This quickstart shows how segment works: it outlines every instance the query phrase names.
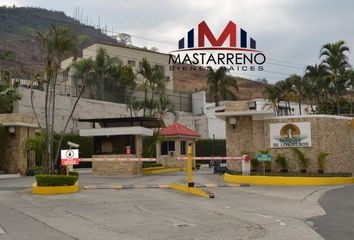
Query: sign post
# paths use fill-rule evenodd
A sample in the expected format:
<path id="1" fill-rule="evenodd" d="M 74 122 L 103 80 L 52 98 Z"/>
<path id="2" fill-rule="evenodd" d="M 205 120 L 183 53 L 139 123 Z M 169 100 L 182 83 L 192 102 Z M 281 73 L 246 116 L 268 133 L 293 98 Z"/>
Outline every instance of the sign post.
<path id="1" fill-rule="evenodd" d="M 61 165 L 64 165 L 66 168 L 66 175 L 69 175 L 69 165 L 78 165 L 79 163 L 79 153 L 78 149 L 71 149 L 67 150 L 61 150 Z"/>
<path id="2" fill-rule="evenodd" d="M 270 162 L 271 160 L 271 154 L 258 154 L 257 156 L 257 160 L 261 162 L 262 162 L 263 169 L 263 173 L 265 176 L 265 162 Z"/>

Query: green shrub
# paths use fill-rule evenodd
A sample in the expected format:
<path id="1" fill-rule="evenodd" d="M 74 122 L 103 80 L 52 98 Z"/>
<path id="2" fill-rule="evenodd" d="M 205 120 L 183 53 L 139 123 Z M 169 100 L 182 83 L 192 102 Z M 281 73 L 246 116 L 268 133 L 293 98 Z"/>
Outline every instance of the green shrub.
<path id="1" fill-rule="evenodd" d="M 319 170 L 324 170 L 326 157 L 330 154 L 326 152 L 320 152 L 317 157 L 317 161 Z"/>
<path id="2" fill-rule="evenodd" d="M 158 167 L 162 167 L 162 164 L 161 163 L 151 162 L 143 162 L 143 168 Z"/>
<path id="3" fill-rule="evenodd" d="M 298 160 L 300 164 L 303 169 L 307 169 L 309 165 L 310 159 L 306 157 L 304 152 L 297 148 L 292 148 L 292 151 L 297 155 L 298 159 Z"/>
<path id="4" fill-rule="evenodd" d="M 251 168 L 253 169 L 257 169 L 260 164 L 260 163 L 257 158 L 252 158 L 251 163 Z"/>
<path id="5" fill-rule="evenodd" d="M 275 161 L 283 170 L 288 168 L 288 164 L 286 158 L 284 154 L 277 154 Z"/>
<path id="6" fill-rule="evenodd" d="M 196 169 L 199 170 L 200 169 L 202 164 L 200 163 L 196 163 Z"/>
<path id="7" fill-rule="evenodd" d="M 44 171 L 43 167 L 39 166 L 35 166 L 33 167 L 28 169 L 27 174 L 29 176 L 33 176 L 37 175 L 45 173 L 44 172 Z"/>
<path id="8" fill-rule="evenodd" d="M 259 153 L 262 154 L 269 154 L 270 153 L 270 149 L 262 149 L 264 150 L 259 150 Z"/>
<path id="9" fill-rule="evenodd" d="M 78 176 L 74 176 L 72 175 L 68 176 L 64 175 L 36 175 L 35 178 L 36 178 L 37 186 L 69 186 L 73 185 L 77 182 L 78 178 Z"/>

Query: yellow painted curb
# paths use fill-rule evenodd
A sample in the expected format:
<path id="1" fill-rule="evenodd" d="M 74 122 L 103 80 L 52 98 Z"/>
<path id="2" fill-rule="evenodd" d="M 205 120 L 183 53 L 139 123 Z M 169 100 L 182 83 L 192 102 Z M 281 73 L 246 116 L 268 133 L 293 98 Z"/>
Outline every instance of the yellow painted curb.
<path id="1" fill-rule="evenodd" d="M 79 191 L 79 189 L 78 180 L 74 185 L 70 186 L 37 186 L 37 182 L 33 183 L 32 188 L 32 194 L 47 195 L 64 194 L 75 193 Z"/>
<path id="2" fill-rule="evenodd" d="M 164 169 L 166 168 L 162 166 L 160 167 L 153 167 L 143 168 L 143 171 L 155 170 Z"/>
<path id="3" fill-rule="evenodd" d="M 214 195 L 201 189 L 193 187 L 189 187 L 186 185 L 179 184 L 175 183 L 171 183 L 173 184 L 170 184 L 170 188 L 176 190 L 192 194 L 197 195 L 203 197 L 210 198 L 214 198 Z"/>
<path id="4" fill-rule="evenodd" d="M 163 169 L 158 169 L 144 170 L 143 168 L 143 174 L 158 174 L 163 173 L 174 172 L 181 171 L 181 168 L 161 168 Z"/>
<path id="5" fill-rule="evenodd" d="M 271 176 L 250 176 L 232 175 L 224 173 L 224 181 L 231 183 L 238 183 L 256 185 L 327 185 L 348 184 L 354 184 L 354 177 L 293 177 Z"/>

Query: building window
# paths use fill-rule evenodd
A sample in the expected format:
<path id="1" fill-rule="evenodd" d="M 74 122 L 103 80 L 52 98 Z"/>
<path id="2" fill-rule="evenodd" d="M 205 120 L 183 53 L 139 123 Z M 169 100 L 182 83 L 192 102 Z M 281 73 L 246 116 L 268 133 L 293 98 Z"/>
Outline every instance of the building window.
<path id="1" fill-rule="evenodd" d="M 163 74 L 164 74 L 164 66 L 162 65 L 157 65 L 158 70 Z"/>
<path id="2" fill-rule="evenodd" d="M 136 64 L 134 60 L 128 60 L 128 65 L 134 67 L 135 67 Z"/>
<path id="3" fill-rule="evenodd" d="M 180 141 L 180 154 L 182 155 L 186 155 L 186 141 Z"/>
<path id="4" fill-rule="evenodd" d="M 163 141 L 161 144 L 161 155 L 168 155 L 175 151 L 175 141 Z"/>

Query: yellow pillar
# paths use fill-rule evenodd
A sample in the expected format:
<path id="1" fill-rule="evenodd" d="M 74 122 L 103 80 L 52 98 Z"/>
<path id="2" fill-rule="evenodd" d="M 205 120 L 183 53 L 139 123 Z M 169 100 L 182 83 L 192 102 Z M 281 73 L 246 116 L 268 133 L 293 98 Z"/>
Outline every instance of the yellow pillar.
<path id="1" fill-rule="evenodd" d="M 188 144 L 187 155 L 187 170 L 188 176 L 187 181 L 188 187 L 194 187 L 194 184 L 192 176 L 192 145 L 190 144 Z"/>

